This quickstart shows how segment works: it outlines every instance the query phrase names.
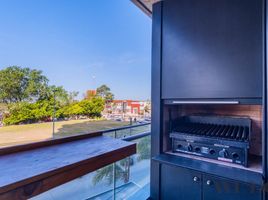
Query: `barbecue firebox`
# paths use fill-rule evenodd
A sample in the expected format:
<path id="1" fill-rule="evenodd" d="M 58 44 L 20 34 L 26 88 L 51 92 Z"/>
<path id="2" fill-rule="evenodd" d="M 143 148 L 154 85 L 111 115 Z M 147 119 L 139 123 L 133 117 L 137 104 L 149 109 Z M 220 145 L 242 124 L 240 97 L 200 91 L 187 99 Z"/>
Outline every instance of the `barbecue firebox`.
<path id="1" fill-rule="evenodd" d="M 190 154 L 223 161 L 228 162 L 239 164 L 244 166 L 248 166 L 248 150 L 250 146 L 251 121 L 250 118 L 218 116 L 184 116 L 175 121 L 172 126 L 170 136 L 172 139 L 172 148 L 173 152 L 177 152 Z"/>

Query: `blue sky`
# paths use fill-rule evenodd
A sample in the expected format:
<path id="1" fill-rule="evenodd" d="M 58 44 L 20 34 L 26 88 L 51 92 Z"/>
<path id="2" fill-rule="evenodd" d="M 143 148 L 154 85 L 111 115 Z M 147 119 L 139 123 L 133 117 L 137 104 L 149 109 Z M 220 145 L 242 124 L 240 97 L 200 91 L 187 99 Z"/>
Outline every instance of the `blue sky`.
<path id="1" fill-rule="evenodd" d="M 79 91 L 81 97 L 85 90 L 95 88 L 102 84 L 107 84 L 111 89 L 117 99 L 141 99 L 145 100 L 150 98 L 150 76 L 151 30 L 151 19 L 143 13 L 129 0 L 23 0 L 0 0 L 0 69 L 13 65 L 40 69 L 50 79 L 50 84 L 61 85 L 65 87 L 68 91 Z"/>

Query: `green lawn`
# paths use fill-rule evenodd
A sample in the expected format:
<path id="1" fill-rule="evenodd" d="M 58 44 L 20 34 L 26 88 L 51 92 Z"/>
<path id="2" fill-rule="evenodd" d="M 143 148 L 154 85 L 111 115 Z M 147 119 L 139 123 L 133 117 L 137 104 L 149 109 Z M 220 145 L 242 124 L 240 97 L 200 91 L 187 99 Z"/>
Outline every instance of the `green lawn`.
<path id="1" fill-rule="evenodd" d="M 52 122 L 48 123 L 33 124 L 25 125 L 17 125 L 4 127 L 0 127 L 0 147 L 13 145 L 32 142 L 37 141 L 49 139 L 53 137 L 52 130 Z M 128 125 L 128 122 L 106 121 L 108 120 L 98 121 L 91 121 L 86 119 L 84 120 L 76 120 L 64 121 L 56 122 L 54 139 L 55 138 L 73 135 L 81 133 L 87 133 L 99 130 L 101 130 Z"/>

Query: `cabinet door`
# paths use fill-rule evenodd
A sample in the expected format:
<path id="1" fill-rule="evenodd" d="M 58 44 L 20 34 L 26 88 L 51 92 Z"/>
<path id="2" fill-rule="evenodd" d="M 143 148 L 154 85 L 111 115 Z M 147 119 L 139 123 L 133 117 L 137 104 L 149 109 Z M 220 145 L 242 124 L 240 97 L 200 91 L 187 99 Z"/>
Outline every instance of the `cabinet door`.
<path id="1" fill-rule="evenodd" d="M 201 178 L 201 174 L 197 172 L 190 170 L 182 168 L 166 165 L 162 164 L 164 165 L 161 165 L 161 200 L 200 200 L 201 198 L 201 185 L 202 183 Z"/>
<path id="2" fill-rule="evenodd" d="M 263 0 L 222 0 L 218 1 L 214 0 L 164 0 L 163 5 L 162 54 L 162 98 L 166 99 L 181 98 L 260 98 L 262 95 L 262 79 L 263 55 Z"/>
<path id="3" fill-rule="evenodd" d="M 203 175 L 203 200 L 256 200 L 261 200 L 262 198 L 262 194 L 260 188 L 254 185 L 243 184 L 243 183 L 227 180 L 222 178 L 205 175 Z"/>

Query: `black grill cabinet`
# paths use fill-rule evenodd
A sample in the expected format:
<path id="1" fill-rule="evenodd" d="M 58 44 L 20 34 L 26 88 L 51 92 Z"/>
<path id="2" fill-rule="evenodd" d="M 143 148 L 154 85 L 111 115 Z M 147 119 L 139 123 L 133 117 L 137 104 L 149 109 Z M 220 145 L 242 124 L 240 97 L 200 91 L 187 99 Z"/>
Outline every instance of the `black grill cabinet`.
<path id="1" fill-rule="evenodd" d="M 267 0 L 164 0 L 153 4 L 152 24 L 152 128 L 151 199 L 156 200 L 160 199 L 177 200 L 267 200 L 267 177 L 268 167 L 267 123 L 267 48 Z M 172 151 L 172 142 L 169 136 L 169 121 L 193 112 L 186 109 L 192 104 L 197 106 L 202 104 L 202 110 L 206 105 L 213 104 L 220 110 L 222 105 L 232 104 L 246 107 L 250 113 L 254 105 L 259 106 L 261 115 L 253 116 L 254 120 L 252 133 L 254 137 L 255 120 L 259 121 L 258 125 L 261 130 L 261 155 L 255 156 L 259 167 L 258 170 L 253 169 L 250 161 L 249 168 L 224 165 L 217 161 L 212 162 L 188 156 L 180 156 Z M 241 116 L 245 113 L 241 108 Z M 215 111 L 211 109 L 206 112 Z"/>

